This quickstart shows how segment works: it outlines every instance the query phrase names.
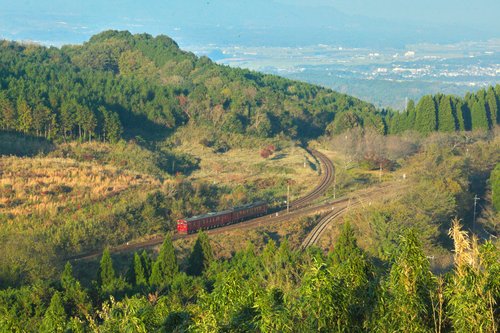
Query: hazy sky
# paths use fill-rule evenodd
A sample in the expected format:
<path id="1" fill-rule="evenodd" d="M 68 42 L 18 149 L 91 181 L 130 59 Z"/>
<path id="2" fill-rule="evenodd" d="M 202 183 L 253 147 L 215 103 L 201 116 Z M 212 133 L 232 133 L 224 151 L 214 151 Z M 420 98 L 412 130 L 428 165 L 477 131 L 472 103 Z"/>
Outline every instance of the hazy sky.
<path id="1" fill-rule="evenodd" d="M 371 43 L 379 37 L 379 44 L 422 42 L 429 38 L 431 42 L 500 38 L 499 0 L 283 0 L 128 0 L 120 1 L 88 0 L 84 1 L 58 0 L 0 0 L 0 38 L 23 40 L 32 40 L 55 44 L 68 43 L 80 43 L 92 35 L 105 29 L 127 29 L 133 32 L 164 33 L 178 39 L 181 44 L 226 43 L 299 44 L 323 42 L 351 42 L 355 44 Z"/>
<path id="2" fill-rule="evenodd" d="M 362 16 L 392 19 L 399 19 L 410 20 L 418 22 L 433 22 L 438 23 L 442 22 L 476 26 L 488 29 L 492 27 L 500 28 L 500 21 L 497 16 L 500 10 L 500 1 L 496 0 L 310 0 L 306 1 L 298 0 L 277 0 L 278 2 L 288 4 L 292 3 L 297 4 L 306 4 L 324 6 L 332 6 L 346 13 L 364 15 Z"/>

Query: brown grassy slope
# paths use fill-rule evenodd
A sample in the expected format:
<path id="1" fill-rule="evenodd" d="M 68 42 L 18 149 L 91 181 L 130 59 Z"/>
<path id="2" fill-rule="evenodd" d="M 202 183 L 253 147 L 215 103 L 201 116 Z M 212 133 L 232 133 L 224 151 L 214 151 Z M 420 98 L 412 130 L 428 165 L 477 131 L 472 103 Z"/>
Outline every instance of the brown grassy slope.
<path id="1" fill-rule="evenodd" d="M 62 208 L 69 205 L 78 205 L 84 202 L 97 202 L 110 197 L 115 196 L 127 189 L 147 185 L 159 185 L 158 181 L 149 176 L 129 171 L 122 170 L 115 167 L 98 165 L 94 163 L 84 162 L 77 162 L 70 159 L 38 157 L 34 158 L 0 157 L 0 213 L 13 215 L 47 213 L 55 215 Z"/>

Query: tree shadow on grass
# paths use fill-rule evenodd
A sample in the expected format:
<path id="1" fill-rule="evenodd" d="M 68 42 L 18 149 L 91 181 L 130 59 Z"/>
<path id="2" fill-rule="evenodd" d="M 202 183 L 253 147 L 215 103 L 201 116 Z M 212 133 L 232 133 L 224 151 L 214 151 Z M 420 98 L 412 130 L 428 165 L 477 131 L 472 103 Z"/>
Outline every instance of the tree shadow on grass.
<path id="1" fill-rule="evenodd" d="M 264 241 L 266 245 L 270 240 L 272 240 L 279 246 L 281 238 L 282 238 L 277 232 L 273 232 L 267 231 L 264 236 L 266 236 L 265 237 Z"/>
<path id="2" fill-rule="evenodd" d="M 270 160 L 278 160 L 282 159 L 288 155 L 286 154 L 281 153 L 283 154 L 278 154 L 272 157 Z"/>
<path id="3" fill-rule="evenodd" d="M 41 137 L 26 135 L 20 133 L 0 131 L 0 155 L 10 155 L 22 157 L 30 157 L 42 154 L 47 154 L 55 149 L 55 145 L 51 141 Z"/>

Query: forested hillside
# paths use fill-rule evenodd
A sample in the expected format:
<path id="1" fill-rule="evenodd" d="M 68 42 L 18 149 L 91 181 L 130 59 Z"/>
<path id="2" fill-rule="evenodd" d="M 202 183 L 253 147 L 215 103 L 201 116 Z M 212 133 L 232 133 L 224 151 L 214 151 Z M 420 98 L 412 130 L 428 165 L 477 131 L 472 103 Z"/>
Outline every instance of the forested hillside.
<path id="1" fill-rule="evenodd" d="M 394 134 L 401 133 L 408 130 L 414 130 L 424 134 L 428 134 L 435 131 L 444 132 L 482 130 L 489 130 L 500 124 L 500 84 L 495 87 L 491 87 L 477 91 L 476 93 L 469 93 L 463 98 L 455 96 L 439 94 L 434 96 L 425 96 L 420 99 L 416 106 L 414 102 L 410 100 L 405 111 L 401 113 L 395 113 L 389 121 L 390 127 L 389 132 Z"/>
<path id="2" fill-rule="evenodd" d="M 215 64 L 210 59 L 182 51 L 173 40 L 165 36 L 133 35 L 128 32 L 107 31 L 94 36 L 82 45 L 70 45 L 58 48 L 4 41 L 0 43 L 0 128 L 62 141 L 77 139 L 115 142 L 122 138 L 132 138 L 138 135 L 147 139 L 163 138 L 177 128 L 188 123 L 200 126 L 208 126 L 221 133 L 239 133 L 259 137 L 270 137 L 280 134 L 290 137 L 304 139 L 317 137 L 323 134 L 337 134 L 353 127 L 373 127 L 380 133 L 400 133 L 411 129 L 425 134 L 435 131 L 447 131 L 491 129 L 499 122 L 499 104 L 500 86 L 487 88 L 461 98 L 441 95 L 423 97 L 416 105 L 412 100 L 404 112 L 378 111 L 372 105 L 351 97 L 321 87 L 242 69 L 231 68 Z"/>
<path id="3" fill-rule="evenodd" d="M 385 132 L 383 121 L 373 106 L 351 97 L 322 88 L 269 75 L 214 64 L 206 57 L 199 58 L 190 53 L 182 51 L 174 41 L 165 36 L 133 35 L 128 32 L 107 31 L 93 37 L 87 43 L 77 46 L 65 46 L 60 49 L 3 41 L 0 46 L 0 128 L 44 137 L 61 141 L 70 139 L 116 141 L 123 137 L 129 138 L 138 135 L 163 137 L 169 131 L 189 122 L 212 127 L 218 131 L 249 134 L 254 136 L 269 137 L 282 133 L 291 137 L 314 137 L 320 135 L 337 114 L 348 110 L 356 111 L 364 117 L 377 119 L 371 122 Z"/>

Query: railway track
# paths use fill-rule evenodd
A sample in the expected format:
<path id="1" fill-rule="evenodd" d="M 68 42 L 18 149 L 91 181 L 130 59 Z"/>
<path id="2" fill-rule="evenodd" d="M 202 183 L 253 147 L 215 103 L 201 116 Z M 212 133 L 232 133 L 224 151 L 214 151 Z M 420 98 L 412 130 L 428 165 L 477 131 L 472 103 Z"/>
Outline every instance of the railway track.
<path id="1" fill-rule="evenodd" d="M 209 234 L 217 234 L 237 229 L 240 230 L 249 229 L 276 222 L 280 222 L 316 212 L 323 211 L 331 206 L 332 202 L 309 207 L 312 202 L 323 195 L 334 180 L 334 166 L 331 160 L 327 156 L 316 150 L 308 150 L 320 163 L 320 173 L 322 176 L 317 186 L 310 192 L 304 196 L 290 203 L 290 212 L 287 213 L 286 209 L 270 214 L 243 222 L 204 231 Z M 159 236 L 137 243 L 126 243 L 110 249 L 111 252 L 117 253 L 130 251 L 157 246 L 163 242 L 165 236 Z M 94 251 L 70 257 L 66 260 L 74 260 L 91 259 L 100 256 L 103 251 Z M 173 239 L 196 237 L 196 234 L 185 235 L 173 234 Z M 341 202 L 348 199 L 340 199 L 335 202 Z"/>
<path id="2" fill-rule="evenodd" d="M 387 194 L 396 195 L 395 188 L 400 187 L 405 187 L 398 184 L 390 184 L 390 185 L 379 187 L 360 194 L 357 198 L 349 198 L 341 202 L 344 204 L 337 206 L 334 210 L 323 217 L 305 238 L 301 244 L 301 248 L 305 249 L 313 245 L 316 245 L 328 226 L 335 220 L 346 213 L 351 208 L 361 205 L 366 200 L 372 198 L 375 194 L 376 198 L 389 197 Z"/>
<path id="3" fill-rule="evenodd" d="M 319 183 L 311 192 L 304 196 L 290 203 L 290 210 L 296 210 L 302 207 L 309 205 L 313 201 L 323 195 L 332 183 L 334 180 L 334 166 L 331 160 L 327 156 L 320 152 L 316 150 L 311 150 L 310 153 L 317 158 L 320 162 L 320 167 L 323 171 L 322 173 L 322 177 Z"/>
<path id="4" fill-rule="evenodd" d="M 348 211 L 349 209 L 361 204 L 365 201 L 369 200 L 373 197 L 380 197 L 382 192 L 389 190 L 392 191 L 397 184 L 385 184 L 365 190 L 361 190 L 351 196 L 304 207 L 288 213 L 284 210 L 239 223 L 217 228 L 205 230 L 206 234 L 213 235 L 219 234 L 235 230 L 248 230 L 273 224 L 280 223 L 303 216 L 315 214 L 323 214 L 327 213 L 305 239 L 302 245 L 304 249 L 314 244 L 316 244 L 330 223 Z M 158 236 L 147 240 L 136 243 L 125 243 L 109 250 L 113 253 L 117 253 L 128 252 L 160 245 L 164 241 L 164 236 Z M 67 260 L 86 260 L 99 257 L 103 251 L 96 251 L 67 258 Z M 197 237 L 197 234 L 190 234 L 186 235 L 174 234 L 172 240 L 191 238 Z M 336 208 L 332 211 L 332 207 Z"/>
<path id="5" fill-rule="evenodd" d="M 293 202 L 295 208 L 288 213 L 286 209 L 270 214 L 243 222 L 222 227 L 206 230 L 206 234 L 219 234 L 233 230 L 243 230 L 255 228 L 283 222 L 288 220 L 318 213 L 324 213 L 329 212 L 318 224 L 305 239 L 302 247 L 304 248 L 316 244 L 327 227 L 331 222 L 348 211 L 349 207 L 354 207 L 374 195 L 379 198 L 381 194 L 386 189 L 402 185 L 392 184 L 384 184 L 367 189 L 358 191 L 352 196 L 315 204 L 311 205 L 312 202 L 320 197 L 327 189 L 333 180 L 333 163 L 322 153 L 312 150 L 311 152 L 323 165 L 324 169 L 323 176 L 317 187 L 305 196 Z M 156 236 L 156 237 L 143 241 L 135 243 L 124 243 L 109 250 L 113 253 L 117 253 L 128 252 L 160 245 L 164 241 L 164 236 Z M 101 255 L 103 251 L 95 251 L 66 258 L 68 260 L 85 260 L 95 258 Z M 195 233 L 186 235 L 174 234 L 173 239 L 198 237 Z M 338 208 L 332 212 L 332 207 Z"/>
<path id="6" fill-rule="evenodd" d="M 305 249 L 311 246 L 316 244 L 328 225 L 329 225 L 331 221 L 342 215 L 348 210 L 349 206 L 345 206 L 337 209 L 323 217 L 308 235 L 304 240 L 301 246 L 302 249 Z M 359 203 L 354 204 L 358 205 Z"/>

